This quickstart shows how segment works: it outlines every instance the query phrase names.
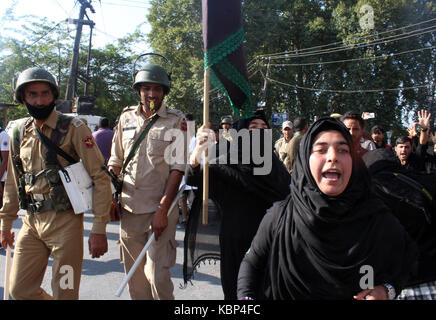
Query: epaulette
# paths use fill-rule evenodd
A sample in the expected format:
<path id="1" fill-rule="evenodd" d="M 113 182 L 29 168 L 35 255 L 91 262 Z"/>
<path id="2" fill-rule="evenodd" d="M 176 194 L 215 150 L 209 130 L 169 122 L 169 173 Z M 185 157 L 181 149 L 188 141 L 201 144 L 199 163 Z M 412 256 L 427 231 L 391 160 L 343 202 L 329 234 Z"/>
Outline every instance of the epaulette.
<path id="1" fill-rule="evenodd" d="M 128 106 L 124 108 L 123 109 L 121 113 L 121 114 L 127 111 L 135 110 L 134 109 L 138 106 Z"/>
<path id="2" fill-rule="evenodd" d="M 71 121 L 71 123 L 76 127 L 80 127 L 78 126 L 84 125 L 84 123 L 80 118 L 74 117 Z"/>
<path id="3" fill-rule="evenodd" d="M 181 115 L 183 116 L 185 114 L 181 111 L 176 109 L 173 109 L 167 108 L 167 112 L 173 114 L 174 114 L 178 116 L 182 116 Z"/>

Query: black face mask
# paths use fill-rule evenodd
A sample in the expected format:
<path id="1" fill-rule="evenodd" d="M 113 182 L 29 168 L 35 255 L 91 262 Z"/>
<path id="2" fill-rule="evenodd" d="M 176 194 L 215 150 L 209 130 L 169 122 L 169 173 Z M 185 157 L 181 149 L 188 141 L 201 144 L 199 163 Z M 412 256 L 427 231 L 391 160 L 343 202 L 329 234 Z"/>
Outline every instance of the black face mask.
<path id="1" fill-rule="evenodd" d="M 53 110 L 55 106 L 55 102 L 54 101 L 50 104 L 42 107 L 43 108 L 39 107 L 32 106 L 26 102 L 25 103 L 27 109 L 29 114 L 34 118 L 38 120 L 43 120 L 47 118 Z"/>

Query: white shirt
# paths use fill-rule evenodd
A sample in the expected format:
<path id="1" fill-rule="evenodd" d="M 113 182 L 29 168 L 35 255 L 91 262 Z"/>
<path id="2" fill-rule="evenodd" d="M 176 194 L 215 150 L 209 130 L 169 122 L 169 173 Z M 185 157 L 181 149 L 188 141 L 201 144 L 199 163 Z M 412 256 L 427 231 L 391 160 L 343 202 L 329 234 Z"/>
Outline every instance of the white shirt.
<path id="1" fill-rule="evenodd" d="M 374 142 L 370 140 L 364 139 L 362 136 L 360 140 L 361 147 L 368 150 L 369 151 L 375 150 L 376 148 L 376 146 Z"/>
<path id="2" fill-rule="evenodd" d="M 10 142 L 10 138 L 6 131 L 4 130 L 3 129 L 0 133 L 0 151 L 9 151 Z M 6 179 L 6 174 L 7 172 L 6 169 L 1 180 L 3 183 Z"/>

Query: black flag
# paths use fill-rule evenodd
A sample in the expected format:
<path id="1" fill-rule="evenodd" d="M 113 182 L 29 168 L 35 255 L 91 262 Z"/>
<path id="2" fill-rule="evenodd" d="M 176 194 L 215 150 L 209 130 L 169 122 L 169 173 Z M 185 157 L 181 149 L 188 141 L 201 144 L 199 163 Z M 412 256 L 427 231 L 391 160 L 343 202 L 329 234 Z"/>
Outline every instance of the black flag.
<path id="1" fill-rule="evenodd" d="M 234 114 L 243 118 L 251 116 L 253 111 L 250 86 L 248 82 L 248 76 L 246 62 L 243 48 L 244 32 L 242 26 L 242 12 L 241 1 L 237 0 L 202 0 L 203 20 L 204 62 L 204 69 L 210 68 L 210 80 L 211 84 L 220 90 L 228 98 Z"/>

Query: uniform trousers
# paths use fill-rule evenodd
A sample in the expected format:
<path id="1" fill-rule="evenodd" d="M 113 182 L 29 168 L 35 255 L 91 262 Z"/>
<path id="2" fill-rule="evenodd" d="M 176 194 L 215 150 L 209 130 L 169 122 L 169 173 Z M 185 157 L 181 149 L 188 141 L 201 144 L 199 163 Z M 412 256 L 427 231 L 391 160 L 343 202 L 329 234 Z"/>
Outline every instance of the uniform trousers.
<path id="1" fill-rule="evenodd" d="M 53 299 L 66 300 L 78 300 L 83 257 L 83 214 L 77 215 L 72 211 L 57 213 L 52 210 L 37 214 L 27 214 L 22 220 L 23 224 L 17 239 L 14 250 L 10 279 L 10 292 L 12 297 L 17 300 L 49 300 Z M 49 260 L 49 256 L 53 256 L 51 288 L 53 292 L 53 296 L 46 292 L 41 286 Z"/>
<path id="2" fill-rule="evenodd" d="M 146 254 L 128 283 L 130 296 L 134 300 L 174 300 L 173 292 L 174 286 L 171 279 L 170 268 L 174 266 L 176 261 L 176 251 L 177 243 L 175 239 L 176 226 L 178 221 L 178 217 L 177 206 L 168 218 L 168 225 L 160 236 L 157 241 L 153 240 Z M 154 213 L 146 213 L 142 214 L 130 213 L 122 208 L 120 237 L 121 245 L 121 260 L 124 264 L 124 269 L 127 274 L 135 262 L 148 240 L 152 233 L 151 224 Z"/>

